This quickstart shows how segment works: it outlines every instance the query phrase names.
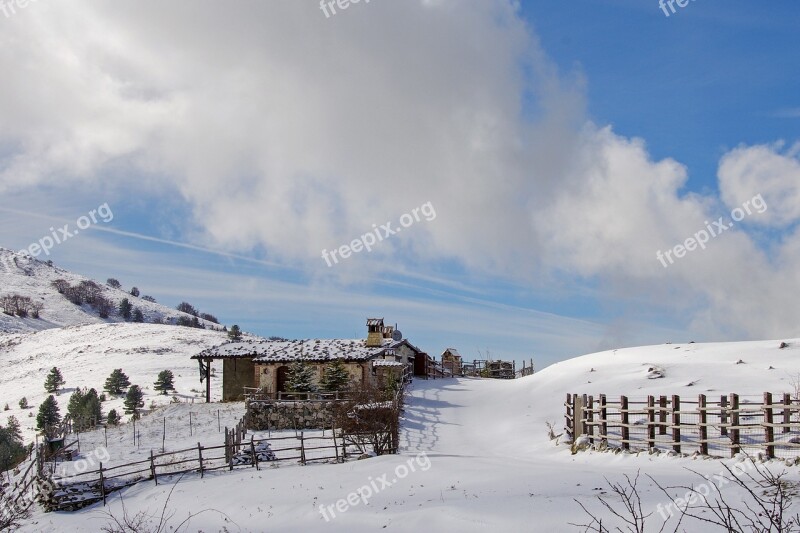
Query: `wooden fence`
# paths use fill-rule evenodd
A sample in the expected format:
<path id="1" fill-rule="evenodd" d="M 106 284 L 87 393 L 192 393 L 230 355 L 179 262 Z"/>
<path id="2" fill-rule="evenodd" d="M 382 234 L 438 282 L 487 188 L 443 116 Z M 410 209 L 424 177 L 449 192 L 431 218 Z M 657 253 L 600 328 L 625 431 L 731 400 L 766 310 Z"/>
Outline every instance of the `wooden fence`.
<path id="1" fill-rule="evenodd" d="M 618 447 L 624 450 L 671 450 L 677 453 L 697 453 L 714 456 L 735 455 L 741 451 L 753 454 L 761 452 L 768 458 L 792 458 L 800 456 L 800 401 L 787 393 L 778 395 L 767 392 L 761 397 L 750 397 L 733 394 L 710 398 L 703 394 L 689 399 L 678 395 L 666 396 L 649 396 L 644 399 L 631 400 L 625 395 L 611 401 L 603 394 L 598 396 L 567 394 L 565 405 L 565 428 L 570 438 L 585 435 L 590 444 Z"/>
<path id="2" fill-rule="evenodd" d="M 329 436 L 308 436 L 301 432 L 296 436 L 273 437 L 261 439 L 245 439 L 238 428 L 226 429 L 226 443 L 219 446 L 204 446 L 199 442 L 196 447 L 160 453 L 151 452 L 147 459 L 108 467 L 99 462 L 98 468 L 63 477 L 54 476 L 50 479 L 54 487 L 53 493 L 47 498 L 50 502 L 49 510 L 75 510 L 102 500 L 105 505 L 109 493 L 146 481 L 152 481 L 157 484 L 161 478 L 189 473 L 199 473 L 201 477 L 213 471 L 231 471 L 237 468 L 245 467 L 260 470 L 262 465 L 290 461 L 304 465 L 315 461 L 341 462 L 347 458 L 347 451 L 343 443 L 343 436 L 333 433 Z"/>

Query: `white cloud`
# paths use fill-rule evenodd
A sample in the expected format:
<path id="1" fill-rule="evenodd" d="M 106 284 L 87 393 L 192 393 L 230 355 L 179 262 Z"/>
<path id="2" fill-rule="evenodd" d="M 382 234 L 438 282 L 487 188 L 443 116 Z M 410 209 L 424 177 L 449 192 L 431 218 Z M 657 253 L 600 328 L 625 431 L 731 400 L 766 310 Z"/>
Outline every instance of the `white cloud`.
<path id="1" fill-rule="evenodd" d="M 240 252 L 263 247 L 270 257 L 316 273 L 325 268 L 319 255 L 429 200 L 436 206 L 437 219 L 386 242 L 382 248 L 336 268 L 350 280 L 387 266 L 425 271 L 427 264 L 454 259 L 468 271 L 539 283 L 554 272 L 600 284 L 608 296 L 692 316 L 697 330 L 752 335 L 789 333 L 800 316 L 786 296 L 799 286 L 797 276 L 769 258 L 797 259 L 800 246 L 793 235 L 768 256 L 741 227 L 665 271 L 654 253 L 680 243 L 720 215 L 721 201 L 730 207 L 762 191 L 770 207 L 768 222 L 785 227 L 798 217 L 796 148 L 782 155 L 776 147 L 742 147 L 724 157 L 720 170 L 721 199 L 684 193 L 688 170 L 674 160 L 652 161 L 644 143 L 586 123 L 582 80 L 557 73 L 510 0 L 371 2 L 326 19 L 315 2 L 249 0 L 230 5 L 204 1 L 110 3 L 93 0 L 77 6 L 55 0 L 39 3 L 5 23 L 0 66 L 8 75 L 0 88 L 0 145 L 12 154 L 0 161 L 0 191 L 10 192 L 77 181 L 106 184 L 110 178 L 162 191 L 178 191 L 193 209 L 199 240 L 206 246 Z"/>

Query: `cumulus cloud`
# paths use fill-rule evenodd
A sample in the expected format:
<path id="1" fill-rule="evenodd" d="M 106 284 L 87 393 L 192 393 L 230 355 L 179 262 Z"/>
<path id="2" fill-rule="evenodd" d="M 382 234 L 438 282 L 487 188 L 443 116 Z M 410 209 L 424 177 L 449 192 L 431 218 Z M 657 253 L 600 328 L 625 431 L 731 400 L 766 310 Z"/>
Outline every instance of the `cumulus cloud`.
<path id="1" fill-rule="evenodd" d="M 364 232 L 430 200 L 438 218 L 392 239 L 374 253 L 349 262 L 337 271 L 353 275 L 366 268 L 455 261 L 467 270 L 530 282 L 557 272 L 579 282 L 598 281 L 611 298 L 636 298 L 640 307 L 651 305 L 691 314 L 695 327 L 756 335 L 787 332 L 800 317 L 785 295 L 798 286 L 797 276 L 774 260 L 798 258 L 797 237 L 787 236 L 780 250 L 765 251 L 742 226 L 665 271 L 654 254 L 680 243 L 740 201 L 761 192 L 771 208 L 761 222 L 787 228 L 799 216 L 797 148 L 743 147 L 724 156 L 720 168 L 721 198 L 686 193 L 687 169 L 675 160 L 652 161 L 643 140 L 620 137 L 611 128 L 587 123 L 581 75 L 558 72 L 510 0 L 371 2 L 326 18 L 316 2 L 247 0 L 231 5 L 202 1 L 112 3 L 89 0 L 79 7 L 55 0 L 37 3 L 4 24 L 0 64 L 7 76 L 0 90 L 0 191 L 18 191 L 50 184 L 109 180 L 109 169 L 127 168 L 113 178 L 159 191 L 177 191 L 191 207 L 202 244 L 240 252 L 263 248 L 271 259 L 305 266 L 311 273 L 324 268 L 319 252 L 347 243 Z"/>

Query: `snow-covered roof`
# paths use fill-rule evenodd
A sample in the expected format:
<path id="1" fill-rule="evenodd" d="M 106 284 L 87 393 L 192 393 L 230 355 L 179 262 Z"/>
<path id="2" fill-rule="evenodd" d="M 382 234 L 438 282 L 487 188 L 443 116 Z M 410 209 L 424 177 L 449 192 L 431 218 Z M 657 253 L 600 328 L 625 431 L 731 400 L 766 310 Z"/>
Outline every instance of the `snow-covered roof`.
<path id="1" fill-rule="evenodd" d="M 366 339 L 319 339 L 284 341 L 273 341 L 262 339 L 226 343 L 206 350 L 193 357 L 194 359 L 211 358 L 217 359 L 226 358 L 240 358 L 244 357 L 253 358 L 254 362 L 272 362 L 293 361 L 301 358 L 311 361 L 324 361 L 338 359 L 353 361 L 363 361 L 371 359 L 383 354 L 386 350 L 397 346 L 405 342 L 388 339 L 383 339 L 381 347 L 366 347 Z"/>
<path id="2" fill-rule="evenodd" d="M 461 356 L 457 349 L 453 348 L 446 348 L 443 354 L 448 352 L 452 355 L 457 357 L 461 357 Z"/>

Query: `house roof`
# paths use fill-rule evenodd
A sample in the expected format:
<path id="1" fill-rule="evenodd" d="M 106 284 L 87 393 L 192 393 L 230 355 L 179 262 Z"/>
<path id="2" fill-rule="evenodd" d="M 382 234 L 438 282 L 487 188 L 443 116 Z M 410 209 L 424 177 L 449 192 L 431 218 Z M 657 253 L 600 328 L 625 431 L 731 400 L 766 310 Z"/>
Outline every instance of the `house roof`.
<path id="1" fill-rule="evenodd" d="M 367 326 L 379 326 L 383 327 L 384 323 L 384 319 L 382 318 L 368 318 L 367 321 Z"/>
<path id="2" fill-rule="evenodd" d="M 461 356 L 457 349 L 453 348 L 446 348 L 443 354 L 448 352 L 454 356 L 461 357 Z"/>
<path id="3" fill-rule="evenodd" d="M 252 358 L 254 362 L 286 362 L 302 359 L 310 361 L 325 361 L 337 359 L 342 359 L 348 361 L 366 361 L 382 355 L 388 350 L 404 344 L 419 353 L 418 349 L 406 341 L 395 341 L 391 339 L 383 339 L 380 347 L 366 347 L 366 339 L 319 339 L 284 341 L 272 341 L 264 339 L 230 342 L 207 349 L 191 358 L 196 359 L 223 359 Z"/>

